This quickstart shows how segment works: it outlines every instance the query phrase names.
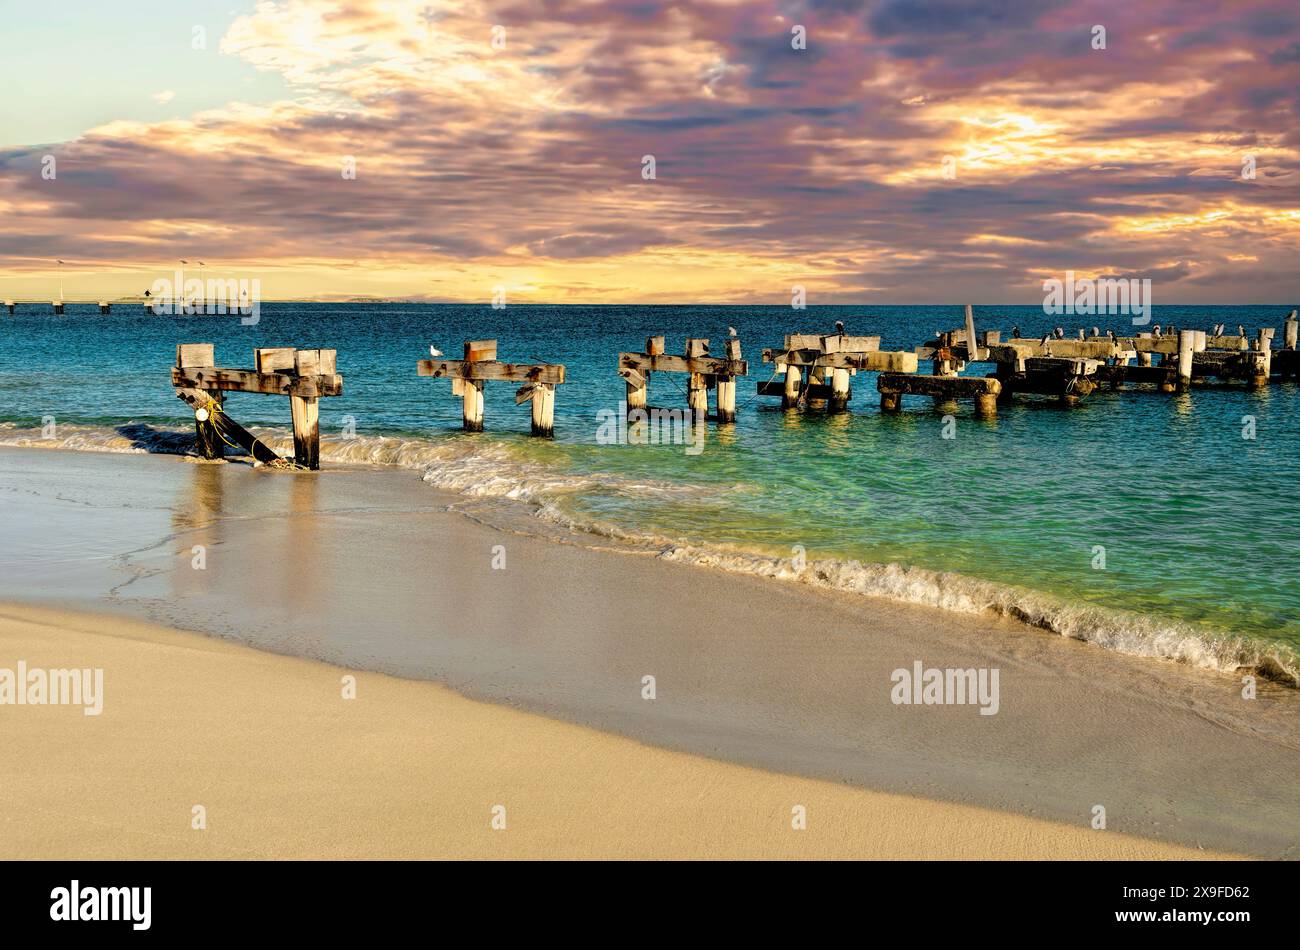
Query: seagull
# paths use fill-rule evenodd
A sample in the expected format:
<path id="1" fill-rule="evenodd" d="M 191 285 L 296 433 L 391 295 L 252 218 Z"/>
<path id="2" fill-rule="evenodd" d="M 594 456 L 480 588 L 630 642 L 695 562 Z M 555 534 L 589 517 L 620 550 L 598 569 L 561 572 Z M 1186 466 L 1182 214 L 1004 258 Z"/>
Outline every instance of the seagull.
<path id="1" fill-rule="evenodd" d="M 434 358 L 442 357 L 444 354 L 439 350 L 435 347 L 431 345 L 429 348 L 430 355 Z"/>
<path id="2" fill-rule="evenodd" d="M 1064 332 L 1063 328 L 1059 326 L 1055 328 L 1055 333 L 1058 338 L 1064 338 Z"/>
<path id="3" fill-rule="evenodd" d="M 1109 339 L 1113 342 L 1116 341 L 1116 335 L 1114 329 L 1107 331 Z"/>
<path id="4" fill-rule="evenodd" d="M 1092 335 L 1095 337 L 1100 335 L 1099 327 L 1093 325 L 1092 330 Z"/>
<path id="5" fill-rule="evenodd" d="M 1245 335 L 1244 325 L 1238 325 L 1237 330 L 1238 328 L 1238 336 L 1244 337 Z"/>
<path id="6" fill-rule="evenodd" d="M 1153 336 L 1158 337 L 1162 336 L 1162 330 L 1160 324 L 1156 324 L 1153 328 Z"/>
<path id="7" fill-rule="evenodd" d="M 728 333 L 729 337 L 734 338 L 738 336 L 737 330 L 732 326 L 728 326 Z"/>
<path id="8" fill-rule="evenodd" d="M 835 325 L 838 334 L 843 335 L 844 331 L 844 321 L 836 321 Z"/>
<path id="9" fill-rule="evenodd" d="M 1047 332 L 1044 336 L 1039 344 L 1045 347 L 1048 343 L 1052 336 L 1051 332 Z"/>
<path id="10" fill-rule="evenodd" d="M 1018 339 L 1019 339 L 1021 335 L 1019 326 L 1013 326 L 1012 331 L 1012 337 Z"/>

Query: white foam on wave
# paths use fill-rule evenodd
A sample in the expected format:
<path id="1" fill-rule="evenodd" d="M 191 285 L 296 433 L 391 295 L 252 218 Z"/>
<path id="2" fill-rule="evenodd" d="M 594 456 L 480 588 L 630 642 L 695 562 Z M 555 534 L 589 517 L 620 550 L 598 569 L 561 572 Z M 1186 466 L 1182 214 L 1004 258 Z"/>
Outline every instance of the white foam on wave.
<path id="1" fill-rule="evenodd" d="M 810 560 L 800 572 L 792 561 L 743 551 L 672 544 L 659 553 L 662 558 L 818 587 L 937 608 L 958 613 L 1012 618 L 1057 634 L 1129 655 L 1170 660 L 1200 669 L 1230 674 L 1242 667 L 1252 668 L 1275 680 L 1295 686 L 1300 679 L 1300 657 L 1286 645 L 1246 637 L 1218 635 L 1181 623 L 1088 604 L 1067 603 L 1050 595 L 954 573 L 892 563 L 868 563 L 830 559 Z"/>
<path id="2" fill-rule="evenodd" d="M 550 462 L 528 458 L 502 441 L 453 437 L 435 439 L 374 436 L 342 437 L 322 436 L 321 459 L 335 463 L 395 466 L 423 471 L 423 481 L 439 489 L 481 499 L 505 499 L 528 504 L 537 518 L 566 529 L 656 552 L 664 559 L 967 614 L 1013 618 L 1054 633 L 1129 655 L 1172 660 L 1195 668 L 1229 673 L 1246 666 L 1293 687 L 1300 682 L 1300 657 L 1291 647 L 1258 639 L 1215 634 L 1178 622 L 1085 604 L 1067 603 L 1047 594 L 962 575 L 894 563 L 865 563 L 835 559 L 810 560 L 800 572 L 791 560 L 723 544 L 708 546 L 685 543 L 571 511 L 562 503 L 565 496 L 596 491 L 648 498 L 698 498 L 716 494 L 716 488 L 599 473 L 576 473 Z M 131 423 L 115 427 L 59 425 L 54 438 L 44 439 L 40 430 L 0 423 L 0 445 L 110 452 L 187 454 L 193 446 L 193 433 Z M 281 454 L 292 454 L 292 436 L 287 430 L 252 429 Z"/>

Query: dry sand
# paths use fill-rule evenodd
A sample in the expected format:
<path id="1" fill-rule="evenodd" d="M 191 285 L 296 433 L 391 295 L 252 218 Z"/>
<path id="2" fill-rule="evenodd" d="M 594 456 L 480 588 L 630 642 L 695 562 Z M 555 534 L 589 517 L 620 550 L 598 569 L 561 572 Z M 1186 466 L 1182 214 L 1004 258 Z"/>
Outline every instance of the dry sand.
<path id="1" fill-rule="evenodd" d="M 1262 682 L 1256 699 L 1243 698 L 1239 679 L 1126 656 L 1012 622 L 847 595 L 591 546 L 586 535 L 562 544 L 477 523 L 447 505 L 532 531 L 538 519 L 431 490 L 412 471 L 365 468 L 295 475 L 151 456 L 0 450 L 0 601 L 84 611 L 208 635 L 56 636 L 71 666 L 111 665 L 109 709 L 98 721 L 65 711 L 0 708 L 5 756 L 8 827 L 26 828 L 24 805 L 81 810 L 106 823 L 59 828 L 52 843 L 98 827 L 103 855 L 150 835 L 189 843 L 189 806 L 209 806 L 211 839 L 234 853 L 314 854 L 524 854 L 760 854 L 791 848 L 836 855 L 1069 854 L 1036 829 L 1053 828 L 1081 847 L 1128 836 L 1207 853 L 1294 859 L 1300 840 L 1300 694 Z M 891 672 L 920 661 L 929 667 L 1000 670 L 999 712 L 985 717 L 972 705 L 893 706 Z M 20 639 L 0 635 L 0 667 L 52 661 Z M 362 671 L 362 700 L 341 704 L 333 666 Z M 510 845 L 482 835 L 494 803 L 508 805 Z M 809 805 L 809 831 L 786 834 L 792 804 Z M 66 746 L 38 731 L 54 721 L 68 727 Z M 1089 829 L 1095 806 L 1106 808 L 1107 832 Z M 137 650 L 93 663 L 91 649 Z M 654 702 L 640 695 L 645 674 L 658 681 Z M 206 551 L 204 570 L 193 569 L 196 545 Z M 497 550 L 509 555 L 506 570 L 492 567 Z"/>
<path id="2" fill-rule="evenodd" d="M 1089 858 L 1124 859 L 1224 857 L 1217 854 L 1031 818 L 767 772 L 641 745 L 632 740 L 465 698 L 439 685 L 356 671 L 357 698 L 343 699 L 341 668 L 130 620 L 9 604 L 0 607 L 0 665 L 104 668 L 104 712 L 91 718 L 75 707 L 0 706 L 0 748 L 4 748 L 4 794 L 0 798 L 0 858 Z M 790 827 L 795 805 L 807 808 L 806 831 Z M 206 830 L 192 830 L 192 808 L 206 808 Z M 505 806 L 506 829 L 491 828 L 495 805 Z"/>

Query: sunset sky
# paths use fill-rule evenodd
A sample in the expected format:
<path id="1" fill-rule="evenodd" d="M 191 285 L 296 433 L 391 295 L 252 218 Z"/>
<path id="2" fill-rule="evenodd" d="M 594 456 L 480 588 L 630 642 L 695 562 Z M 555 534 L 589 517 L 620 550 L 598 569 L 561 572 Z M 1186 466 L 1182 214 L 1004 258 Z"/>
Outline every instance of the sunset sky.
<path id="1" fill-rule="evenodd" d="M 261 278 L 266 299 L 370 297 L 488 302 L 499 285 L 510 303 L 788 303 L 795 284 L 815 303 L 1039 303 L 1045 277 L 1119 275 L 1151 278 L 1155 303 L 1296 303 L 1300 293 L 1300 8 L 1294 0 L 1071 2 L 1067 0 L 816 0 L 764 2 L 330 0 L 0 3 L 0 298 L 56 295 L 60 258 L 68 297 L 138 293 L 182 259 L 205 260 L 207 276 Z M 1105 49 L 1094 49 L 1094 26 L 1105 27 Z M 795 26 L 806 31 L 806 49 L 793 48 Z M 657 177 L 642 177 L 649 154 Z"/>

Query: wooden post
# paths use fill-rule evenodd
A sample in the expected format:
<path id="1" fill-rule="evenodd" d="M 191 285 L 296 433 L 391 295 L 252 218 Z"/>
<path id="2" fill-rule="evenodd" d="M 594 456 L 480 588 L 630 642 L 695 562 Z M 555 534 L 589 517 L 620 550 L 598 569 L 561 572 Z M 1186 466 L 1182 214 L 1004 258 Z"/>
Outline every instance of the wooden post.
<path id="1" fill-rule="evenodd" d="M 809 375 L 809 380 L 810 388 L 812 385 L 825 386 L 827 368 L 815 364 L 811 369 Z M 809 409 L 823 410 L 827 408 L 827 400 L 823 398 L 812 398 L 810 394 L 810 398 L 806 401 Z"/>
<path id="2" fill-rule="evenodd" d="M 101 315 L 106 315 L 111 313 L 111 304 L 106 301 L 99 301 L 98 305 Z"/>
<path id="3" fill-rule="evenodd" d="M 901 394 L 881 392 L 881 413 L 894 413 L 899 411 L 901 406 Z"/>
<path id="4" fill-rule="evenodd" d="M 8 314 L 12 316 L 15 312 L 15 302 L 11 300 L 6 300 L 5 304 Z"/>
<path id="5" fill-rule="evenodd" d="M 1257 344 L 1257 350 L 1262 354 L 1262 358 L 1255 363 L 1255 374 L 1251 381 L 1252 385 L 1257 388 L 1267 386 L 1269 377 L 1271 373 L 1271 341 L 1275 332 L 1274 328 L 1260 328 L 1258 335 Z"/>
<path id="6" fill-rule="evenodd" d="M 797 406 L 802 386 L 802 368 L 790 362 L 786 367 L 785 387 L 782 402 L 782 409 L 789 409 Z"/>
<path id="7" fill-rule="evenodd" d="M 295 459 L 298 464 L 312 470 L 319 470 L 319 412 L 318 397 L 290 396 Z"/>
<path id="8" fill-rule="evenodd" d="M 196 428 L 196 453 L 204 459 L 222 458 L 222 441 L 216 430 L 216 424 L 208 407 L 208 400 L 216 401 L 218 407 L 224 403 L 220 392 L 200 389 L 194 405 Z M 176 349 L 176 365 L 183 368 L 190 367 L 194 368 L 213 367 L 215 363 L 214 344 L 177 344 Z"/>
<path id="9" fill-rule="evenodd" d="M 312 470 L 319 469 L 320 444 L 319 431 L 319 405 L 317 396 L 302 396 L 290 394 L 290 401 L 296 463 Z M 291 367 L 297 377 L 310 377 L 335 373 L 336 351 L 320 349 L 294 350 L 263 348 L 255 350 L 255 359 L 259 372 L 271 372 L 270 367 Z"/>
<path id="10" fill-rule="evenodd" d="M 626 382 L 626 407 L 629 412 L 635 409 L 643 409 L 647 406 L 648 384 L 649 371 L 642 373 L 635 370 L 626 369 L 621 372 Z"/>
<path id="11" fill-rule="evenodd" d="M 842 412 L 846 410 L 849 399 L 850 379 L 849 369 L 834 368 L 832 372 L 832 393 L 829 408 L 833 412 Z"/>
<path id="12" fill-rule="evenodd" d="M 732 375 L 717 375 L 716 380 L 716 399 L 717 407 L 716 418 L 719 423 L 734 423 L 736 412 L 736 377 Z M 725 347 L 725 356 L 728 361 L 739 361 L 741 357 L 741 348 L 739 339 L 733 337 L 726 340 Z"/>
<path id="13" fill-rule="evenodd" d="M 979 341 L 976 333 L 972 306 L 968 303 L 965 307 L 965 323 L 968 358 L 970 362 L 978 362 L 981 355 Z"/>
<path id="14" fill-rule="evenodd" d="M 463 391 L 463 429 L 468 432 L 482 432 L 484 427 L 484 380 L 461 380 Z"/>
<path id="15" fill-rule="evenodd" d="M 736 381 L 734 376 L 717 376 L 716 380 L 717 402 L 717 411 L 716 415 L 718 423 L 734 423 L 736 413 Z"/>
<path id="16" fill-rule="evenodd" d="M 532 401 L 532 435 L 543 437 L 552 437 L 554 433 L 554 418 L 555 388 L 554 384 L 540 383 L 536 385 Z"/>
<path id="17" fill-rule="evenodd" d="M 61 301 L 53 301 L 52 304 L 54 315 L 64 315 L 65 304 Z"/>
<path id="18" fill-rule="evenodd" d="M 975 413 L 977 417 L 987 419 L 994 418 L 997 414 L 998 394 L 979 394 L 975 396 Z"/>
<path id="19" fill-rule="evenodd" d="M 1191 330 L 1180 330 L 1178 340 L 1179 347 L 1178 354 L 1178 388 L 1184 392 L 1191 387 L 1194 352 L 1197 339 L 1197 331 Z"/>
<path id="20" fill-rule="evenodd" d="M 219 459 L 224 457 L 223 441 L 219 433 L 214 416 L 213 408 L 220 411 L 225 403 L 221 392 L 204 390 L 204 395 L 210 398 L 215 407 L 201 406 L 195 408 L 196 428 L 196 450 L 199 456 L 205 459 Z"/>
<path id="21" fill-rule="evenodd" d="M 1297 310 L 1292 310 L 1288 316 L 1284 325 L 1284 348 L 1291 350 L 1295 350 L 1300 342 L 1300 321 L 1297 321 Z"/>
<path id="22" fill-rule="evenodd" d="M 707 381 L 705 375 L 700 373 L 691 373 L 689 377 L 688 392 L 688 404 L 695 422 L 701 421 L 707 418 L 708 406 L 708 400 Z"/>

